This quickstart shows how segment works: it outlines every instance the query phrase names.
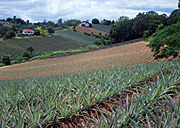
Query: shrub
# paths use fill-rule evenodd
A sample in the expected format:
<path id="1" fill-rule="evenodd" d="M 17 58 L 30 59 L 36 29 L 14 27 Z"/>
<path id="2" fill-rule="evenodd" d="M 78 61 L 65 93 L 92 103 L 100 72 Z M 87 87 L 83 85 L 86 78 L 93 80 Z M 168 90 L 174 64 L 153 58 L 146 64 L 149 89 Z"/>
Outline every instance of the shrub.
<path id="1" fill-rule="evenodd" d="M 96 39 L 98 40 L 94 40 L 96 41 L 92 44 L 97 45 L 99 46 L 100 45 L 106 45 L 106 43 L 104 39 Z"/>
<path id="2" fill-rule="evenodd" d="M 26 51 L 24 51 L 21 56 L 24 57 L 31 58 L 30 54 Z"/>
<path id="3" fill-rule="evenodd" d="M 28 61 L 30 59 L 27 57 L 17 57 L 17 61 L 24 62 L 24 61 Z"/>
<path id="4" fill-rule="evenodd" d="M 149 31 L 147 30 L 145 31 L 144 31 L 143 35 L 143 39 L 146 40 L 149 36 Z"/>
<path id="5" fill-rule="evenodd" d="M 89 45 L 85 48 L 90 49 L 95 49 L 100 48 L 96 45 Z"/>
<path id="6" fill-rule="evenodd" d="M 6 65 L 11 65 L 11 61 L 9 56 L 7 55 L 3 55 L 1 59 L 2 63 L 4 63 Z"/>

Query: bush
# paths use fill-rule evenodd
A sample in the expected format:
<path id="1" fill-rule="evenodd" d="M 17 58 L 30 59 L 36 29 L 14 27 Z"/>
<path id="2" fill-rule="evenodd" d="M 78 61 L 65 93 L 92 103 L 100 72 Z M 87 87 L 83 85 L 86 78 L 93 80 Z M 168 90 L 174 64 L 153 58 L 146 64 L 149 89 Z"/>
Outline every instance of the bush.
<path id="1" fill-rule="evenodd" d="M 28 61 L 30 59 L 27 57 L 17 57 L 17 59 L 16 60 L 21 62 Z"/>
<path id="2" fill-rule="evenodd" d="M 96 45 L 89 45 L 85 48 L 90 49 L 95 49 L 100 48 Z"/>
<path id="3" fill-rule="evenodd" d="M 30 54 L 26 51 L 24 51 L 21 56 L 24 57 L 31 58 Z"/>
<path id="4" fill-rule="evenodd" d="M 92 44 L 97 45 L 99 46 L 100 45 L 106 45 L 106 43 L 104 39 L 96 39 L 98 40 L 94 40 L 96 41 Z"/>
<path id="5" fill-rule="evenodd" d="M 144 30 L 143 36 L 143 40 L 146 40 L 149 36 L 149 31 L 147 29 L 145 32 Z"/>
<path id="6" fill-rule="evenodd" d="M 3 55 L 1 59 L 2 63 L 4 63 L 6 65 L 11 65 L 11 61 L 9 56 L 7 55 Z"/>

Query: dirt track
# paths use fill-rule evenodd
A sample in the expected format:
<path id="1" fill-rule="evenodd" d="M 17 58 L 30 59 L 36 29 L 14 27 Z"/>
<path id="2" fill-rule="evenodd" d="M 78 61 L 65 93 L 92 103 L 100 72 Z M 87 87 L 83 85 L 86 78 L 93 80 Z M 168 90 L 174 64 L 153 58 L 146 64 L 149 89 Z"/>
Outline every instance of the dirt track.
<path id="1" fill-rule="evenodd" d="M 150 62 L 154 62 L 154 59 L 153 54 L 150 49 L 147 46 L 146 48 L 147 42 L 142 41 L 136 43 L 119 46 L 114 47 L 85 53 L 79 54 L 63 57 L 48 59 L 41 60 L 37 60 L 30 62 L 23 63 L 5 67 L 1 67 L 0 70 L 0 80 L 5 79 L 13 79 L 26 78 L 33 77 L 46 76 L 62 74 L 86 71 L 98 69 L 111 67 L 115 67 L 129 65 L 140 64 Z"/>

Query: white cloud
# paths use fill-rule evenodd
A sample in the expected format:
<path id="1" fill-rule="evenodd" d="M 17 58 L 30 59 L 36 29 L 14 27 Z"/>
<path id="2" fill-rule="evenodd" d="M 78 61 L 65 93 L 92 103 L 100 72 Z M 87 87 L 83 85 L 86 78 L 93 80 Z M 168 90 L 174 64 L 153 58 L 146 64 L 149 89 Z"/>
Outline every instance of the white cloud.
<path id="1" fill-rule="evenodd" d="M 3 15 L 3 17 L 6 17 L 15 15 L 25 20 L 29 20 L 33 22 L 36 21 L 43 21 L 43 19 L 54 21 L 58 21 L 58 18 L 62 18 L 64 20 L 71 19 L 90 20 L 95 17 L 96 17 L 102 20 L 105 19 L 117 20 L 117 18 L 123 15 L 132 18 L 134 17 L 140 12 L 159 9 L 158 10 L 159 13 L 164 13 L 169 14 L 170 12 L 164 10 L 167 8 L 172 10 L 177 8 L 178 2 L 177 0 L 17 0 L 12 0 L 10 1 L 1 1 L 0 8 L 1 15 Z"/>

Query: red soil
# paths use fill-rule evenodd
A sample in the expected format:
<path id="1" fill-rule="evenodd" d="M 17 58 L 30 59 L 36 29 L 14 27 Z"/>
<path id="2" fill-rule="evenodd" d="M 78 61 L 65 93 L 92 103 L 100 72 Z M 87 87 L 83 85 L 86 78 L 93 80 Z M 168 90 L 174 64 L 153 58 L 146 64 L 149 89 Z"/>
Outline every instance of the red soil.
<path id="1" fill-rule="evenodd" d="M 109 48 L 90 52 L 73 55 L 64 57 L 52 58 L 51 59 L 37 60 L 29 62 L 19 64 L 11 65 L 13 66 L 0 67 L 0 80 L 5 79 L 14 79 L 25 78 L 34 77 L 47 76 L 63 74 L 67 73 L 71 73 L 87 71 L 98 69 L 113 67 L 125 66 L 127 65 L 142 64 L 155 61 L 153 56 L 153 52 L 147 47 L 146 46 L 148 42 L 141 41 L 136 43 L 119 46 Z"/>
<path id="2" fill-rule="evenodd" d="M 85 32 L 90 33 L 90 35 L 92 31 L 94 35 L 95 34 L 99 35 L 100 32 L 101 34 L 104 35 L 107 33 L 102 31 L 101 31 L 97 29 L 89 27 L 90 28 L 86 27 L 78 26 L 76 27 L 76 31 Z"/>

